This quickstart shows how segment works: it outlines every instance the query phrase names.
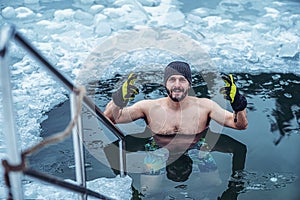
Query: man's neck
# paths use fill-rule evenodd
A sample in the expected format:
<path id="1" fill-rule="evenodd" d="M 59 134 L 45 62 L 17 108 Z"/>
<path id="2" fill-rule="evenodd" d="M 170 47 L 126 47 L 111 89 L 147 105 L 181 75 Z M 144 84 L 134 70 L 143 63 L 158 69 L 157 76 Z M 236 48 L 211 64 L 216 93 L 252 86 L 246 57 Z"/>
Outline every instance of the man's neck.
<path id="1" fill-rule="evenodd" d="M 167 97 L 167 103 L 168 107 L 174 110 L 182 109 L 187 103 L 187 100 L 188 96 L 185 97 L 185 98 L 178 102 L 174 101 L 169 97 Z"/>

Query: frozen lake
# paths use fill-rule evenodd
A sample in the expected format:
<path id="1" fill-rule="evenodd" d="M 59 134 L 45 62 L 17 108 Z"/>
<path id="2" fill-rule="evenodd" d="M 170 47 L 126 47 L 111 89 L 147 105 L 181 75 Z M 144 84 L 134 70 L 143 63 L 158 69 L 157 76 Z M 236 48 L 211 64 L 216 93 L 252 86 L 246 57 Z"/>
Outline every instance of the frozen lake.
<path id="1" fill-rule="evenodd" d="M 289 173 L 299 177 L 299 124 L 300 109 L 298 92 L 300 80 L 299 50 L 300 42 L 300 2 L 295 0 L 275 1 L 246 1 L 214 0 L 210 2 L 193 0 L 132 0 L 128 1 L 94 0 L 63 1 L 33 0 L 15 1 L 3 0 L 0 4 L 0 25 L 7 23 L 14 23 L 18 30 L 34 44 L 59 70 L 75 82 L 89 87 L 100 78 L 104 80 L 111 79 L 117 74 L 123 75 L 133 69 L 145 72 L 144 68 L 133 68 L 150 64 L 154 67 L 163 66 L 176 56 L 197 63 L 197 59 L 192 60 L 197 48 L 188 46 L 196 43 L 209 57 L 202 70 L 211 72 L 212 68 L 217 72 L 234 73 L 238 78 L 238 84 L 249 102 L 248 110 L 249 128 L 241 133 L 224 128 L 223 132 L 243 142 L 248 148 L 246 169 L 262 176 L 272 173 L 284 174 Z M 46 129 L 53 126 L 53 108 L 67 113 L 68 92 L 52 78 L 19 47 L 12 43 L 10 49 L 14 104 L 17 117 L 17 128 L 20 135 L 20 146 L 25 149 L 40 141 L 48 134 Z M 57 147 L 57 156 L 52 156 L 46 161 L 42 159 L 47 153 L 46 149 L 34 158 L 34 167 L 48 173 L 73 180 L 72 156 L 70 140 Z M 237 199 L 298 199 L 300 195 L 298 189 L 300 184 L 298 178 L 294 182 L 270 191 L 254 191 L 254 189 L 239 195 Z M 227 187 L 227 182 L 230 171 L 230 156 L 213 152 L 213 155 L 218 165 L 222 184 L 207 194 L 207 199 L 216 199 Z M 169 41 L 174 43 L 170 46 L 163 37 L 156 43 L 151 35 L 147 41 L 142 38 L 122 37 L 122 32 L 148 28 L 171 30 Z M 114 174 L 89 154 L 88 159 L 91 165 L 88 174 L 90 181 L 104 176 L 114 178 Z M 107 102 L 109 95 L 99 89 L 102 85 L 96 85 L 100 92 L 92 95 L 102 109 Z M 1 111 L 0 120 L 0 154 L 3 159 L 6 153 L 6 145 L 2 129 L 3 120 L 5 116 Z M 188 187 L 174 190 L 180 195 L 191 194 L 194 199 L 205 198 L 190 191 Z M 39 196 L 34 191 L 34 182 L 26 185 L 27 195 L 31 197 Z M 99 66 L 90 61 L 99 52 L 104 54 L 98 58 Z M 1 181 L 1 199 L 6 196 L 4 182 Z M 61 124 L 56 124 L 58 131 L 69 118 L 62 117 Z M 119 36 L 123 46 L 111 39 Z M 149 77 L 153 83 L 159 80 L 157 76 Z M 45 194 L 49 189 L 41 187 L 40 192 Z M 118 192 L 120 182 L 112 191 Z M 144 41 L 146 48 L 149 41 L 150 50 L 145 50 Z M 183 50 L 176 47 L 184 43 Z M 138 97 L 149 98 L 152 94 Z M 72 199 L 73 195 L 63 197 Z M 174 51 L 165 52 L 173 47 Z M 129 188 L 126 194 L 132 194 Z M 58 193 L 58 199 L 64 193 Z M 59 161 L 68 158 L 65 162 Z M 172 198 L 165 194 L 166 198 Z"/>

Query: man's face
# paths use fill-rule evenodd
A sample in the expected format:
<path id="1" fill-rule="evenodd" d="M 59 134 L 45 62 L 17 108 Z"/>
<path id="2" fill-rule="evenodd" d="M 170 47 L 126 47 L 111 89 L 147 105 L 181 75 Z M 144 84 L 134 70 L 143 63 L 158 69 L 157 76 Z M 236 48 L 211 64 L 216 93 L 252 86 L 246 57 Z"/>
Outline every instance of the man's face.
<path id="1" fill-rule="evenodd" d="M 166 83 L 166 86 L 169 96 L 173 101 L 178 102 L 184 99 L 188 93 L 188 91 L 190 87 L 190 85 L 188 81 L 184 76 L 180 75 L 173 75 L 169 77 Z"/>

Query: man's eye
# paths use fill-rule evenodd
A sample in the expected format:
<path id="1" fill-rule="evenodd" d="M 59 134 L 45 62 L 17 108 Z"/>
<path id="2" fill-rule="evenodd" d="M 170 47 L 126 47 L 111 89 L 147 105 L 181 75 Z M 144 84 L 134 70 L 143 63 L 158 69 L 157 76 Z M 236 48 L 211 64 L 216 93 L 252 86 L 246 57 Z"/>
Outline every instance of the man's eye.
<path id="1" fill-rule="evenodd" d="M 180 78 L 179 81 L 181 82 L 185 82 L 187 80 L 184 78 Z"/>

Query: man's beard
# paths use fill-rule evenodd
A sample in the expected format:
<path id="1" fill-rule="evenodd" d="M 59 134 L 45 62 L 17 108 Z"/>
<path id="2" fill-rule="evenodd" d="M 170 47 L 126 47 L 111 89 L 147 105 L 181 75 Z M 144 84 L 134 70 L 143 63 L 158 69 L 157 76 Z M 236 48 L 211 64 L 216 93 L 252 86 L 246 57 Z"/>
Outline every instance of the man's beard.
<path id="1" fill-rule="evenodd" d="M 188 92 L 188 90 L 186 90 L 178 88 L 174 88 L 170 90 L 167 89 L 168 95 L 172 101 L 176 102 L 180 102 L 181 101 L 187 96 Z M 174 96 L 173 98 L 172 93 L 173 91 L 182 92 L 182 95 L 180 96 Z"/>

